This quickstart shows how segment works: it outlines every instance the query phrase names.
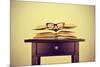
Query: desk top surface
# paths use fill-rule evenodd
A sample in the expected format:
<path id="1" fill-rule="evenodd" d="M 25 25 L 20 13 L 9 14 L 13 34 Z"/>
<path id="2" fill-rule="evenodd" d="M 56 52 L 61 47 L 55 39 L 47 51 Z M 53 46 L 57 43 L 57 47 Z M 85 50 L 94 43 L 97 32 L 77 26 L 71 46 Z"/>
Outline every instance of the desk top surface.
<path id="1" fill-rule="evenodd" d="M 34 38 L 32 39 L 25 39 L 24 42 L 74 42 L 81 41 L 85 41 L 85 39 L 75 38 L 61 38 L 57 39 L 53 38 Z"/>

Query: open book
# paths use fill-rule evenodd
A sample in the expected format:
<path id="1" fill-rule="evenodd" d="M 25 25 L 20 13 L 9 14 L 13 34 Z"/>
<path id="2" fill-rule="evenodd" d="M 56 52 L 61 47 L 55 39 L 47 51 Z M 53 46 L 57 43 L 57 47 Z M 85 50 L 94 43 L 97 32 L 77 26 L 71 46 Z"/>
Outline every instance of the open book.
<path id="1" fill-rule="evenodd" d="M 63 31 L 63 29 L 69 29 L 77 27 L 73 25 L 68 26 L 70 25 L 67 25 L 66 27 L 65 23 L 56 23 L 58 24 L 52 23 L 45 23 L 47 24 L 43 27 L 41 26 L 35 29 L 32 30 L 46 30 L 47 29 L 51 31 L 55 31 L 53 32 L 45 32 L 39 33 L 33 38 L 77 38 L 74 36 L 74 32 L 70 31 L 65 31 L 67 30 Z"/>
<path id="2" fill-rule="evenodd" d="M 70 31 L 60 31 L 58 32 L 45 32 L 39 33 L 33 38 L 76 38 L 76 36 L 74 36 L 74 32 Z"/>

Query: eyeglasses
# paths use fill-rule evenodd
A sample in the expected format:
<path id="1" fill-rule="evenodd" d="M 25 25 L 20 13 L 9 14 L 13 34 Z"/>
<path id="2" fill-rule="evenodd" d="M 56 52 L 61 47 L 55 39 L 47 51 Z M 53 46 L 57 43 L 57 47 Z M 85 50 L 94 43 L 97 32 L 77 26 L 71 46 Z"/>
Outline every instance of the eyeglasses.
<path id="1" fill-rule="evenodd" d="M 50 23 L 46 23 L 47 29 L 57 31 L 64 28 L 65 23 L 56 23 L 58 24 Z"/>

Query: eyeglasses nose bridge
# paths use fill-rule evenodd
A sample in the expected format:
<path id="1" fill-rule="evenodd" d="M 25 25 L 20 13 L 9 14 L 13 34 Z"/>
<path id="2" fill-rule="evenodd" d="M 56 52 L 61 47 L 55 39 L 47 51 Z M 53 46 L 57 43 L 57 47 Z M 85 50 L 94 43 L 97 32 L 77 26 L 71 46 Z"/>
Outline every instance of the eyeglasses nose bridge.
<path id="1" fill-rule="evenodd" d="M 54 24 L 54 29 L 58 29 L 58 28 L 57 24 Z"/>

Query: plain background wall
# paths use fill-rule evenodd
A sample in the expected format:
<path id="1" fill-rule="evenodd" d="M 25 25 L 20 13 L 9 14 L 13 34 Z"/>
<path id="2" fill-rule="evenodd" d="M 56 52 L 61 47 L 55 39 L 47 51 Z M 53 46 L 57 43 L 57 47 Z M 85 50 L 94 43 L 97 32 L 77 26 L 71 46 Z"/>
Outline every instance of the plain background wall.
<path id="1" fill-rule="evenodd" d="M 75 35 L 79 38 L 81 38 L 85 39 L 85 42 L 81 42 L 80 45 L 79 52 L 80 50 L 79 56 L 80 54 L 80 62 L 89 61 L 94 61 L 95 59 L 95 49 L 94 38 L 94 34 L 95 16 L 95 7 L 92 5 L 86 5 L 64 4 L 50 3 L 32 2 L 13 2 L 12 0 L 11 9 L 11 64 L 14 65 L 31 65 L 31 43 L 24 43 L 24 39 L 28 39 L 33 37 L 34 35 L 35 37 L 36 31 L 31 30 L 33 29 L 33 28 L 39 25 L 45 24 L 47 22 L 55 22 L 53 23 L 61 22 L 65 22 L 67 24 L 73 24 L 77 26 L 73 31 L 75 31 Z M 60 57 L 56 56 L 58 57 L 42 57 L 41 63 L 43 64 L 54 63 L 67 63 L 71 62 L 71 60 L 70 56 L 66 56 Z"/>

